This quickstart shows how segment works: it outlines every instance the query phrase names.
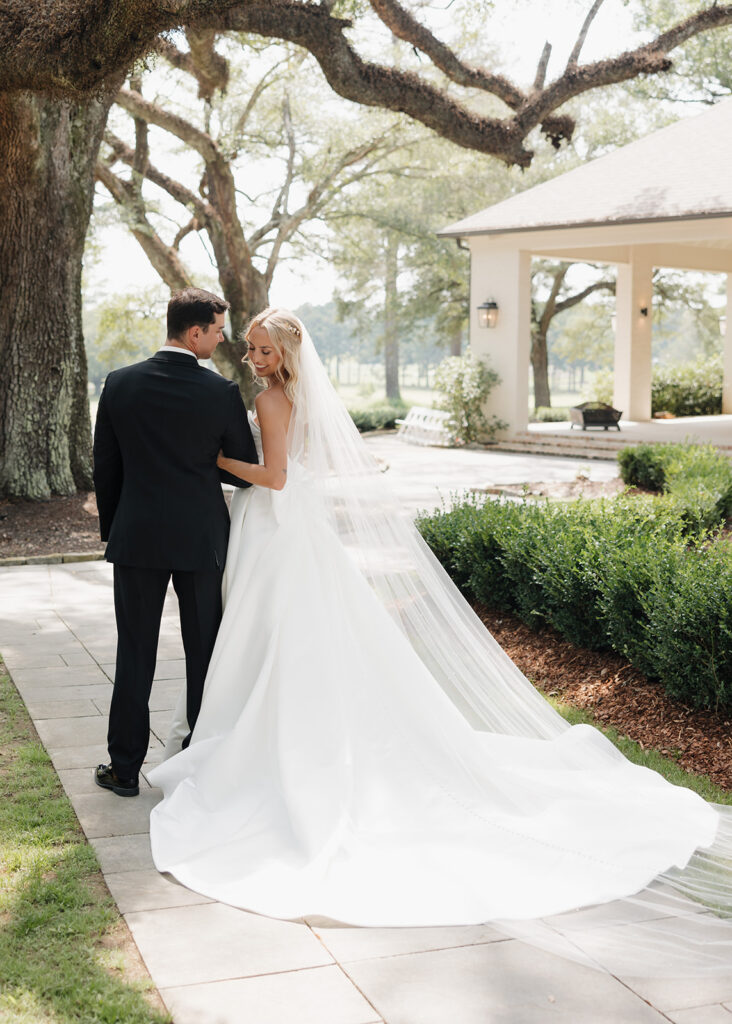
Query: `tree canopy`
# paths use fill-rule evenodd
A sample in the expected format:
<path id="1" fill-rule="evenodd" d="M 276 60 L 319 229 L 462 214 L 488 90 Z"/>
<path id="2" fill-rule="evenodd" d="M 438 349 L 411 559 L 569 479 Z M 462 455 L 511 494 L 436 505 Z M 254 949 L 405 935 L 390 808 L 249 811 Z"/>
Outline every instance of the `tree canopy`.
<path id="1" fill-rule="evenodd" d="M 526 138 L 537 127 L 557 147 L 572 136 L 576 122 L 560 110 L 568 101 L 591 90 L 671 70 L 673 50 L 702 33 L 732 24 L 732 4 L 709 4 L 652 33 L 652 38 L 618 55 L 584 63 L 580 60 L 587 35 L 604 0 L 594 0 L 580 28 L 564 69 L 556 78 L 546 81 L 551 47 L 548 42 L 539 60 L 532 86 L 523 89 L 498 69 L 466 61 L 416 16 L 411 7 L 396 0 L 323 0 L 309 3 L 298 0 L 149 0 L 59 0 L 41 5 L 18 4 L 16 0 L 0 0 L 0 49 L 5 56 L 0 68 L 0 92 L 25 89 L 77 100 L 103 89 L 110 78 L 128 69 L 135 60 L 170 43 L 170 34 L 184 26 L 196 31 L 236 31 L 289 41 L 312 52 L 333 91 L 357 103 L 403 112 L 461 147 L 478 150 L 512 164 L 528 166 L 533 155 Z M 428 64 L 422 72 L 396 61 L 391 66 L 367 58 L 360 53 L 353 29 L 370 16 Z"/>

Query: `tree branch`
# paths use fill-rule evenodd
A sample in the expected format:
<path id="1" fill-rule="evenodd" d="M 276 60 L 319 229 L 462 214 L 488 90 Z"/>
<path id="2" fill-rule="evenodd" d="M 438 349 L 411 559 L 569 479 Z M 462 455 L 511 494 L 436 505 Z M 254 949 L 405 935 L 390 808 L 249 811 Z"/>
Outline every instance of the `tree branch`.
<path id="1" fill-rule="evenodd" d="M 289 96 L 285 94 L 282 105 L 283 129 L 287 145 L 288 153 L 286 165 L 285 177 L 272 209 L 271 222 L 280 219 L 286 213 L 289 202 L 289 194 L 294 175 L 296 152 L 296 141 L 292 123 Z"/>
<path id="2" fill-rule="evenodd" d="M 544 45 L 538 64 L 533 87 L 533 91 L 539 91 L 544 88 L 548 63 L 551 56 L 552 50 L 551 44 L 547 41 Z"/>
<path id="3" fill-rule="evenodd" d="M 542 333 L 546 335 L 550 321 L 557 311 L 557 297 L 560 289 L 567 275 L 570 265 L 569 263 L 561 263 L 554 275 L 550 294 L 545 303 L 539 322 L 539 328 Z"/>
<path id="4" fill-rule="evenodd" d="M 567 62 L 567 69 L 575 67 L 578 61 L 580 53 L 585 41 L 590 27 L 604 1 L 605 0 L 594 0 L 593 4 L 584 21 L 579 34 Z"/>
<path id="5" fill-rule="evenodd" d="M 190 52 L 185 52 L 178 49 L 170 40 L 163 36 L 158 36 L 154 41 L 152 50 L 162 56 L 170 65 L 195 77 L 195 67 Z"/>
<path id="6" fill-rule="evenodd" d="M 103 162 L 97 162 L 95 175 L 112 196 L 116 204 L 122 208 L 129 229 L 142 248 L 154 269 L 173 292 L 189 286 L 192 282 L 175 249 L 165 244 L 147 219 L 145 208 L 131 185 L 119 178 Z"/>
<path id="7" fill-rule="evenodd" d="M 673 65 L 668 53 L 686 40 L 702 32 L 732 24 L 732 4 L 714 5 L 692 16 L 650 42 L 612 58 L 584 65 L 566 69 L 563 75 L 539 94 L 530 98 L 515 119 L 522 129 L 529 130 L 570 99 L 589 90 L 630 80 L 642 75 L 668 71 Z"/>
<path id="8" fill-rule="evenodd" d="M 216 32 L 212 29 L 204 29 L 196 30 L 190 27 L 186 31 L 186 36 L 190 49 L 192 72 L 198 81 L 198 97 L 209 101 L 217 89 L 223 92 L 227 89 L 229 77 L 229 68 L 227 60 L 215 50 Z"/>
<path id="9" fill-rule="evenodd" d="M 121 89 L 116 97 L 115 102 L 134 117 L 156 125 L 171 133 L 198 152 L 206 162 L 214 162 L 219 155 L 217 147 L 211 136 L 197 128 L 181 117 L 166 110 L 146 100 L 137 91 Z"/>
<path id="10" fill-rule="evenodd" d="M 327 80 L 336 93 L 357 103 L 406 113 L 444 137 L 463 147 L 491 153 L 509 164 L 529 166 L 532 154 L 523 147 L 523 136 L 514 122 L 480 116 L 450 99 L 446 94 L 412 73 L 366 61 L 360 57 L 347 40 L 343 31 L 347 24 L 332 17 L 319 5 L 297 3 L 290 0 L 270 0 L 267 4 L 237 7 L 223 13 L 215 21 L 222 30 L 242 31 L 286 40 L 309 50 L 317 60 Z"/>
<path id="11" fill-rule="evenodd" d="M 334 92 L 357 103 L 402 112 L 459 146 L 495 156 L 510 165 L 528 166 L 533 155 L 524 145 L 527 134 L 538 124 L 555 145 L 572 136 L 574 124 L 571 118 L 553 113 L 570 99 L 589 90 L 668 70 L 672 65 L 667 53 L 695 35 L 732 23 L 732 3 L 714 3 L 660 34 L 655 40 L 613 58 L 582 66 L 573 64 L 559 79 L 527 96 L 504 76 L 470 67 L 414 19 L 397 0 L 371 0 L 373 9 L 393 32 L 419 49 L 453 82 L 486 91 L 503 100 L 516 113 L 503 119 L 480 116 L 416 74 L 362 59 L 344 34 L 352 23 L 332 16 L 330 3 L 299 0 L 147 0 L 107 0 L 104 4 L 86 0 L 37 4 L 0 0 L 0 90 L 29 89 L 74 99 L 87 98 L 155 46 L 156 35 L 186 26 L 189 32 L 239 31 L 292 42 L 313 54 Z M 167 52 L 182 66 L 182 59 L 168 48 Z M 173 125 L 174 115 L 169 115 L 165 127 Z M 135 115 L 154 122 L 138 109 Z"/>
<path id="12" fill-rule="evenodd" d="M 555 310 L 555 315 L 578 304 L 595 291 L 604 290 L 614 293 L 616 288 L 615 281 L 609 280 L 601 280 L 590 285 L 581 291 L 556 303 Z"/>
<path id="13" fill-rule="evenodd" d="M 241 134 L 256 104 L 263 93 L 273 82 L 275 73 L 280 66 L 287 61 L 285 59 L 278 61 L 268 69 L 250 93 L 248 100 L 236 124 L 234 131 L 235 135 Z"/>
<path id="14" fill-rule="evenodd" d="M 148 161 L 144 176 L 154 184 L 166 191 L 173 199 L 191 211 L 199 222 L 203 223 L 216 217 L 215 212 L 210 205 L 197 196 L 194 192 L 162 172 Z M 107 129 L 104 137 L 113 154 L 115 159 L 119 160 L 131 167 L 134 159 L 134 151 L 122 140 Z"/>
<path id="15" fill-rule="evenodd" d="M 456 84 L 488 91 L 502 100 L 512 109 L 518 108 L 525 99 L 524 93 L 502 75 L 496 75 L 471 67 L 460 60 L 449 47 L 440 41 L 395 0 L 368 0 L 381 20 L 395 36 L 407 42 L 428 56 L 434 65 Z"/>
<path id="16" fill-rule="evenodd" d="M 172 248 L 178 251 L 180 246 L 181 241 L 191 233 L 200 231 L 203 226 L 195 217 L 193 219 L 179 229 L 172 244 Z"/>

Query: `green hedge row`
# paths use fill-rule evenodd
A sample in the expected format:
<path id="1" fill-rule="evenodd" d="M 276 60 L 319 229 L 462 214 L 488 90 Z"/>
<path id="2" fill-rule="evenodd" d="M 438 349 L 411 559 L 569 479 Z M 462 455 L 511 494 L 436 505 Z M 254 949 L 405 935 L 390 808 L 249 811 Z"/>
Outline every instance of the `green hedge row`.
<path id="1" fill-rule="evenodd" d="M 406 417 L 409 407 L 404 401 L 382 401 L 368 406 L 349 408 L 349 412 L 355 424 L 360 432 L 381 429 L 393 428 L 396 424 L 396 420 Z"/>
<path id="2" fill-rule="evenodd" d="M 664 493 L 677 509 L 680 516 L 692 527 L 711 529 L 732 515 L 732 463 L 712 445 L 676 444 L 637 445 L 620 452 L 618 458 L 622 479 L 626 484 Z"/>
<path id="3" fill-rule="evenodd" d="M 516 612 L 530 626 L 550 625 L 575 643 L 593 649 L 612 649 L 626 657 L 650 678 L 662 681 L 668 692 L 695 707 L 732 707 L 732 545 L 722 538 L 714 539 L 705 527 L 709 515 L 697 513 L 701 502 L 694 493 L 690 511 L 678 493 L 659 497 L 645 495 L 558 504 L 464 502 L 446 513 L 419 519 L 420 531 L 465 595 L 490 607 Z"/>
<path id="4" fill-rule="evenodd" d="M 721 359 L 716 356 L 708 359 L 700 359 L 695 362 L 672 366 L 663 366 L 654 368 L 652 384 L 652 413 L 663 411 L 670 412 L 677 416 L 719 415 L 722 410 L 722 398 L 723 376 Z"/>

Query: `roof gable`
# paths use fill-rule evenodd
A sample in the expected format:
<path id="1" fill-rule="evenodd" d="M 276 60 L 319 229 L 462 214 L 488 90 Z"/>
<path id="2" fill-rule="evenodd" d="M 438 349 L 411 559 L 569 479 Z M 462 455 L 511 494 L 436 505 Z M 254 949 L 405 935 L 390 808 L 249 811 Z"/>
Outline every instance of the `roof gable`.
<path id="1" fill-rule="evenodd" d="M 732 211 L 732 100 L 728 100 L 699 115 L 683 119 L 634 142 L 487 208 L 440 231 L 439 235 L 458 236 L 598 224 L 613 224 L 710 216 L 728 216 Z"/>

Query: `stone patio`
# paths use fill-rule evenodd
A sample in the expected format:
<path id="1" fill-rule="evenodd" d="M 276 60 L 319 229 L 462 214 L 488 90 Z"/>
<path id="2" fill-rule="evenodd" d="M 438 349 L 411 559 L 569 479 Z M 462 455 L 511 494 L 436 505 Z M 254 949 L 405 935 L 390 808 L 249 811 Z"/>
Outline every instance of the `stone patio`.
<path id="1" fill-rule="evenodd" d="M 489 927 L 380 929 L 347 927 L 318 917 L 289 922 L 266 918 L 208 900 L 157 873 L 152 863 L 148 834 L 148 813 L 161 794 L 146 783 L 145 770 L 160 759 L 168 722 L 184 675 L 174 596 L 166 603 L 152 703 L 152 730 L 139 799 L 122 800 L 99 790 L 92 781 L 92 767 L 106 758 L 105 735 L 115 649 L 111 566 L 102 561 L 73 564 L 20 566 L 0 569 L 0 652 L 28 708 L 146 964 L 176 1024 L 543 1024 L 617 1024 L 671 1021 L 677 1024 L 732 1024 L 732 977 L 710 981 L 615 979 L 503 937 Z M 379 452 L 391 462 L 398 491 L 411 509 L 464 486 L 531 478 L 533 459 L 482 452 L 459 452 L 447 462 L 437 450 L 399 449 Z M 564 465 L 557 460 L 541 460 L 541 479 L 562 471 L 571 480 L 582 464 Z"/>

